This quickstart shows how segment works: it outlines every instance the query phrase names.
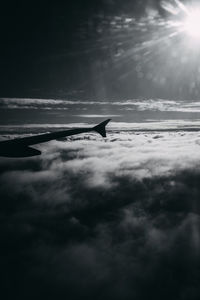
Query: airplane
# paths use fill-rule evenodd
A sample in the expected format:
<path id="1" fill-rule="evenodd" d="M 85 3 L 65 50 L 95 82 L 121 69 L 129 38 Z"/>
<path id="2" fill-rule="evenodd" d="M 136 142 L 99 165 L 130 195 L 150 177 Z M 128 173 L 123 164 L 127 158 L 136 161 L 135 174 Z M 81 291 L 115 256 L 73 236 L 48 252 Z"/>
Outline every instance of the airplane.
<path id="1" fill-rule="evenodd" d="M 59 139 L 63 138 L 67 136 L 76 135 L 82 133 L 90 132 L 94 131 L 98 133 L 103 137 L 106 137 L 106 129 L 105 127 L 111 119 L 108 119 L 93 127 L 81 128 L 60 131 L 51 133 L 35 135 L 30 137 L 18 138 L 4 141 L 0 141 L 0 156 L 7 157 L 19 158 L 22 157 L 29 157 L 39 155 L 42 153 L 38 150 L 28 146 L 51 141 L 49 140 Z"/>

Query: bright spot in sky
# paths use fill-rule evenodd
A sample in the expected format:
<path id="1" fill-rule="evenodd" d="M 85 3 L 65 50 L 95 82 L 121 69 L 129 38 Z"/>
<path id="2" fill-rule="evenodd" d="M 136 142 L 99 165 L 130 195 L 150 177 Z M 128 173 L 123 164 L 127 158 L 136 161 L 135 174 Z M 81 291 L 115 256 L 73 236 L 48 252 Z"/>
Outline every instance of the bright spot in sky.
<path id="1" fill-rule="evenodd" d="M 198 39 L 200 39 L 200 9 L 197 9 L 189 12 L 187 17 L 184 23 L 184 30 L 187 34 L 193 38 Z"/>
<path id="2" fill-rule="evenodd" d="M 197 4 L 185 5 L 182 1 L 178 0 L 174 0 L 174 6 L 167 1 L 163 1 L 162 3 L 162 7 L 169 13 L 175 17 L 173 18 L 177 18 L 177 24 L 175 21 L 175 26 L 174 27 L 178 30 L 174 33 L 180 34 L 178 33 L 184 33 L 191 38 L 195 40 L 200 40 L 200 5 L 196 3 Z"/>

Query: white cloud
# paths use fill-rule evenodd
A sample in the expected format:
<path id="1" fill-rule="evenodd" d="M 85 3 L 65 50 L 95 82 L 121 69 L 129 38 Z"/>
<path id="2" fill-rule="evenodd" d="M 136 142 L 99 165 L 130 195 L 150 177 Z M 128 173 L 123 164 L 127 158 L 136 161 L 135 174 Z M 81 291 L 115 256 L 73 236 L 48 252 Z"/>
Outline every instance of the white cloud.
<path id="1" fill-rule="evenodd" d="M 119 117 L 122 115 L 118 115 L 108 114 L 110 115 L 102 114 L 82 114 L 78 115 L 73 115 L 76 116 L 84 118 L 106 118 L 115 117 Z"/>
<path id="2" fill-rule="evenodd" d="M 41 156 L 24 159 L 12 159 L 0 158 L 0 184 L 2 235 L 10 246 L 4 258 L 16 262 L 22 267 L 17 269 L 16 273 L 10 272 L 9 281 L 15 282 L 15 274 L 25 274 L 23 282 L 29 291 L 31 286 L 35 286 L 35 282 L 46 283 L 57 295 L 61 289 L 64 294 L 75 293 L 75 299 L 81 299 L 89 290 L 98 293 L 100 288 L 106 290 L 105 299 L 124 299 L 125 292 L 128 299 L 140 297 L 146 286 L 154 285 L 154 278 L 158 280 L 158 286 L 167 286 L 167 292 L 175 286 L 180 293 L 191 291 L 191 287 L 198 288 L 200 237 L 199 199 L 200 193 L 199 185 L 200 173 L 200 134 L 195 132 L 134 133 L 129 131 L 119 133 L 111 132 L 108 139 L 104 140 L 93 135 L 92 140 L 74 138 L 69 142 L 54 141 L 38 146 L 43 152 Z M 29 260 L 28 271 L 24 266 L 24 256 Z M 184 284 L 180 283 L 180 265 L 182 270 L 181 281 L 184 275 Z M 191 270 L 193 277 L 188 280 L 187 270 Z M 157 299 L 161 299 L 159 291 Z M 15 268 L 13 263 L 10 270 Z"/>
<path id="3" fill-rule="evenodd" d="M 109 186 L 111 183 L 110 179 L 114 176 L 129 176 L 137 180 L 141 180 L 157 176 L 167 176 L 178 170 L 182 170 L 186 168 L 196 168 L 200 163 L 199 149 L 200 139 L 200 134 L 193 132 L 185 132 L 184 134 L 177 132 L 164 132 L 160 135 L 153 133 L 140 133 L 124 132 L 122 133 L 110 133 L 108 138 L 105 141 L 95 135 L 89 140 L 84 137 L 75 138 L 70 141 L 62 142 L 53 141 L 48 144 L 37 146 L 43 153 L 40 158 L 44 165 L 48 165 L 49 171 L 53 171 L 55 178 L 57 172 L 65 172 L 77 175 L 83 175 L 85 181 L 91 186 Z M 41 178 L 42 174 L 38 173 L 34 178 Z M 28 176 L 23 179 L 27 181 Z M 50 164 L 47 164 L 48 160 Z"/>
<path id="4" fill-rule="evenodd" d="M 125 111 L 150 111 L 173 112 L 200 112 L 200 101 L 190 101 L 186 100 L 182 101 L 178 100 L 156 99 L 145 99 L 113 100 L 104 100 L 100 101 L 88 100 L 83 101 L 77 100 L 71 100 L 49 99 L 44 99 L 22 98 L 0 98 L 0 108 L 15 109 L 34 109 L 57 110 L 68 110 L 70 106 L 82 106 L 82 105 L 90 107 L 94 105 L 97 107 L 106 106 L 117 107 L 118 110 Z"/>
<path id="5" fill-rule="evenodd" d="M 182 134 L 184 134 L 184 131 L 200 131 L 200 120 L 189 120 L 191 121 L 185 120 L 147 120 L 147 122 L 120 122 L 112 121 L 106 126 L 107 130 L 116 130 L 121 132 L 126 131 L 137 131 L 145 133 L 151 132 L 162 131 L 183 131 Z M 62 129 L 86 127 L 91 127 L 97 125 L 100 121 L 95 123 L 85 122 L 78 122 L 63 124 L 48 124 L 50 123 L 42 124 L 29 124 L 13 125 L 9 124 L 5 125 L 1 125 L 0 132 L 5 132 L 15 133 L 24 131 L 26 129 L 36 132 L 36 134 L 38 130 L 39 132 L 52 131 L 56 129 L 62 130 Z M 103 116 L 100 117 L 112 117 L 111 115 L 107 115 Z M 84 116 L 87 117 L 89 116 Z"/>

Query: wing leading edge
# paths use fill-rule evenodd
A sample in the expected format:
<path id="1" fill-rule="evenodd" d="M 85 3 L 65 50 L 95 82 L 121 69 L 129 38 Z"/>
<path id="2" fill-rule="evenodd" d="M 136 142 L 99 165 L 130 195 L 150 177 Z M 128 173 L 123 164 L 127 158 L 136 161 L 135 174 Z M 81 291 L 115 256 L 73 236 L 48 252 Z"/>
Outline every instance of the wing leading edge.
<path id="1" fill-rule="evenodd" d="M 112 119 L 107 119 L 101 123 L 91 128 L 80 128 L 68 130 L 65 130 L 52 133 L 36 135 L 36 136 L 27 137 L 4 141 L 0 142 L 0 156 L 11 157 L 25 157 L 39 155 L 42 153 L 40 151 L 28 146 L 50 141 L 51 140 L 62 138 L 68 136 L 70 136 L 88 132 L 95 131 L 101 135 L 102 137 L 106 137 L 106 126 L 109 122 Z"/>

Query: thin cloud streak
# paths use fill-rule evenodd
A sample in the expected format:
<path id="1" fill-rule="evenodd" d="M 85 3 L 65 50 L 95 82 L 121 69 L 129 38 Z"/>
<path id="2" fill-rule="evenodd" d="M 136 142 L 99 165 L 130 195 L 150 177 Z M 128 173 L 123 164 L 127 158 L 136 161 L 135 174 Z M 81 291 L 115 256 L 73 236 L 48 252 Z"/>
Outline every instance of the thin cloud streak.
<path id="1" fill-rule="evenodd" d="M 159 120 L 148 120 L 145 122 L 129 122 L 131 123 L 123 122 L 117 122 L 113 121 L 108 124 L 108 131 L 116 130 L 120 130 L 121 132 L 126 131 L 139 131 L 143 132 L 158 131 L 200 131 L 200 120 L 190 120 L 192 121 L 184 120 L 163 120 L 165 121 Z M 79 123 L 73 122 L 75 123 L 59 124 L 35 124 L 7 125 L 1 125 L 0 132 L 8 132 L 19 133 L 25 130 L 26 132 L 31 134 L 32 131 L 37 132 L 37 130 L 40 132 L 53 131 L 54 129 L 58 130 L 85 127 L 91 127 L 96 125 L 96 123 L 84 122 Z M 105 118 L 112 115 L 104 115 L 104 119 Z M 100 114 L 99 117 L 103 118 Z M 89 118 L 86 115 L 85 118 Z"/>
<path id="2" fill-rule="evenodd" d="M 67 100 L 45 99 L 32 99 L 26 98 L 22 99 L 18 98 L 0 98 L 0 109 L 40 109 L 49 110 L 53 109 L 58 110 L 68 110 L 70 106 L 90 106 L 94 105 L 99 106 L 110 106 L 123 107 L 122 110 L 148 111 L 175 112 L 200 112 L 200 101 L 181 101 L 177 100 L 155 99 L 150 99 L 146 100 L 138 99 L 123 100 L 117 101 L 113 100 L 107 101 L 91 101 Z"/>
<path id="3" fill-rule="evenodd" d="M 75 116 L 83 118 L 104 118 L 115 117 L 119 117 L 122 115 L 114 115 L 110 114 L 108 115 L 94 114 L 84 114 L 80 115 L 73 115 Z"/>

